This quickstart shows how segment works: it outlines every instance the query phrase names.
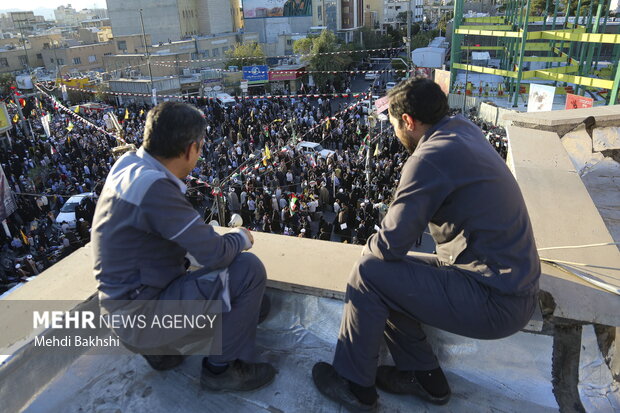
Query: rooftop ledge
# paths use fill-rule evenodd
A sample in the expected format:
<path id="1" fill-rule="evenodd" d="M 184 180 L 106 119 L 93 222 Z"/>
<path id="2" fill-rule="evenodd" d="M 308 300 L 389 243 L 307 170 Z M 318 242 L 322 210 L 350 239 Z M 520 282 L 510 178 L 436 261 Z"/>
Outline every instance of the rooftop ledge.
<path id="1" fill-rule="evenodd" d="M 556 133 L 509 126 L 508 131 L 510 142 L 509 164 L 519 183 L 528 207 L 538 247 L 549 247 L 614 242 L 608 230 L 582 181 L 573 167 Z M 254 232 L 255 244 L 252 250 L 265 264 L 269 280 L 268 286 L 281 291 L 300 293 L 307 295 L 342 299 L 351 268 L 361 253 L 361 246 Z M 620 302 L 618 296 L 544 262 L 542 268 L 541 289 L 549 293 L 550 302 L 546 302 L 545 315 L 581 324 L 599 324 L 616 327 L 620 326 Z M 0 334 L 11 337 L 13 358 L 0 368 L 0 397 L 10 411 L 17 411 L 33 403 L 40 391 L 75 361 L 76 355 L 45 360 L 45 369 L 40 366 L 41 361 L 28 356 L 28 349 L 33 337 L 25 335 L 5 309 L 0 320 Z M 10 294 L 10 300 L 71 300 L 88 307 L 96 307 L 96 281 L 92 275 L 91 248 L 87 245 Z M 620 286 L 620 278 L 617 269 L 620 265 L 620 255 L 616 245 L 597 248 L 555 250 L 541 252 L 541 256 L 561 260 L 594 264 L 596 277 L 615 287 Z M 573 117 L 581 119 L 586 118 L 585 110 L 572 110 Z M 616 125 L 620 125 L 620 108 L 616 107 L 615 112 Z M 227 228 L 218 228 L 218 232 L 227 232 Z M 538 323 L 534 329 L 540 330 L 542 323 Z M 618 354 L 617 339 L 614 353 Z"/>

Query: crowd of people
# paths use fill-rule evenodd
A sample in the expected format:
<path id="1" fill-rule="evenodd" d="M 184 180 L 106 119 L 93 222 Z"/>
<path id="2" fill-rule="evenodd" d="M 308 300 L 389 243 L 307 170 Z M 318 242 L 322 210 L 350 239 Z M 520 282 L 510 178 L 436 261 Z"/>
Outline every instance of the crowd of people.
<path id="1" fill-rule="evenodd" d="M 389 122 L 371 127 L 367 112 L 356 100 L 308 97 L 304 98 L 287 98 L 242 100 L 232 107 L 223 108 L 215 100 L 197 99 L 190 101 L 205 113 L 207 124 L 202 160 L 187 179 L 189 201 L 202 213 L 206 222 L 217 221 L 225 226 L 233 214 L 240 214 L 245 226 L 253 230 L 301 237 L 361 244 L 376 230 L 387 210 L 398 182 L 407 154 L 389 128 Z M 143 104 L 117 105 L 112 112 L 67 109 L 62 103 L 41 95 L 28 101 L 27 121 L 15 122 L 9 133 L 10 139 L 0 153 L 0 163 L 17 203 L 17 210 L 6 219 L 6 229 L 0 231 L 0 293 L 42 271 L 88 241 L 95 204 L 108 172 L 115 159 L 111 149 L 120 144 L 141 145 L 145 118 L 149 107 Z M 468 114 L 485 132 L 489 141 L 502 156 L 506 156 L 505 130 L 481 122 L 472 114 Z M 57 222 L 56 218 L 69 197 L 83 193 L 84 202 L 77 205 L 73 222 Z M 331 151 L 326 157 L 318 151 L 307 153 L 297 147 L 299 141 L 317 142 Z M 105 131 L 111 116 L 116 116 L 122 129 Z M 42 122 L 43 115 L 48 115 L 49 138 Z M 16 114 L 16 103 L 9 106 L 11 118 Z"/>

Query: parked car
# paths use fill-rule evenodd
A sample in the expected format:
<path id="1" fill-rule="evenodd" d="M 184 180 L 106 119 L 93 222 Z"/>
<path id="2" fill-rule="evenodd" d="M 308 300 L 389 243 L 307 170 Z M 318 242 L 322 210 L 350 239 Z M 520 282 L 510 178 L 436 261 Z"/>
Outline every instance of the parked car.
<path id="1" fill-rule="evenodd" d="M 304 141 L 300 141 L 296 146 L 296 150 L 305 154 L 313 154 L 321 157 L 326 159 L 330 156 L 333 156 L 335 152 L 331 150 L 325 149 L 318 143 L 314 142 Z"/>
<path id="2" fill-rule="evenodd" d="M 379 76 L 379 73 L 373 72 L 368 72 L 366 73 L 365 74 L 364 79 L 368 81 L 372 81 L 376 80 Z"/>
<path id="3" fill-rule="evenodd" d="M 396 86 L 396 82 L 387 82 L 386 85 L 386 91 L 391 89 L 395 87 Z"/>
<path id="4" fill-rule="evenodd" d="M 360 105 L 362 106 L 362 111 L 364 114 L 368 114 L 372 112 L 374 108 L 374 102 L 381 97 L 374 95 L 373 94 L 372 99 L 372 105 L 370 100 L 365 100 L 361 101 Z"/>
<path id="5" fill-rule="evenodd" d="M 88 192 L 75 195 L 70 197 L 61 208 L 59 213 L 55 220 L 57 224 L 61 224 L 66 221 L 70 228 L 75 228 L 76 224 L 76 216 L 75 212 L 78 205 L 82 204 L 82 206 L 87 198 L 93 199 L 95 192 Z"/>

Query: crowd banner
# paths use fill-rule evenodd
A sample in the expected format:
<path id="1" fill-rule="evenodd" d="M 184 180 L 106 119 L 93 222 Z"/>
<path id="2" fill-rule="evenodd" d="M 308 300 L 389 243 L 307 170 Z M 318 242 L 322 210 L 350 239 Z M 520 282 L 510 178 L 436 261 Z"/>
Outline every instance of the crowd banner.
<path id="1" fill-rule="evenodd" d="M 2 167 L 0 165 L 0 201 L 1 199 L 0 208 L 0 221 L 4 220 L 12 214 L 17 208 L 17 206 L 7 179 L 5 175 Z"/>
<path id="2" fill-rule="evenodd" d="M 497 124 L 498 111 L 497 107 L 484 102 L 480 104 L 479 114 L 479 118 L 486 122 L 492 123 L 493 125 Z"/>
<path id="3" fill-rule="evenodd" d="M 530 86 L 528 103 L 527 112 L 534 112 L 551 111 L 553 106 L 553 102 L 555 93 L 555 87 L 546 85 L 535 84 L 531 84 Z"/>
<path id="4" fill-rule="evenodd" d="M 590 108 L 593 106 L 594 99 L 586 97 L 568 93 L 566 95 L 566 99 L 565 110 L 573 109 Z"/>
<path id="5" fill-rule="evenodd" d="M 435 69 L 434 79 L 435 83 L 439 85 L 446 95 L 449 95 L 450 89 L 450 71 L 443 70 L 439 69 Z"/>

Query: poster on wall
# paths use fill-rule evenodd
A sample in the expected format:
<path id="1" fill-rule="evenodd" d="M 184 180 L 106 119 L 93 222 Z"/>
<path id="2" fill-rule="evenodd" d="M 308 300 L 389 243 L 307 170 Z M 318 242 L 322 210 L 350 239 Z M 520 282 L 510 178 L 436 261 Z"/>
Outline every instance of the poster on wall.
<path id="1" fill-rule="evenodd" d="M 244 19 L 279 17 L 289 17 L 312 16 L 312 0 L 243 0 L 243 13 Z"/>
<path id="2" fill-rule="evenodd" d="M 535 84 L 531 84 L 530 87 L 528 103 L 527 112 L 532 112 L 551 111 L 553 106 L 553 102 L 555 93 L 555 87 L 551 86 Z"/>
<path id="3" fill-rule="evenodd" d="M 566 102 L 565 109 L 571 109 L 592 108 L 594 100 L 591 98 L 581 96 L 568 93 L 566 95 Z"/>
<path id="4" fill-rule="evenodd" d="M 443 92 L 447 95 L 449 94 L 450 90 L 450 71 L 443 70 L 439 69 L 435 69 L 434 80 L 441 88 Z"/>

